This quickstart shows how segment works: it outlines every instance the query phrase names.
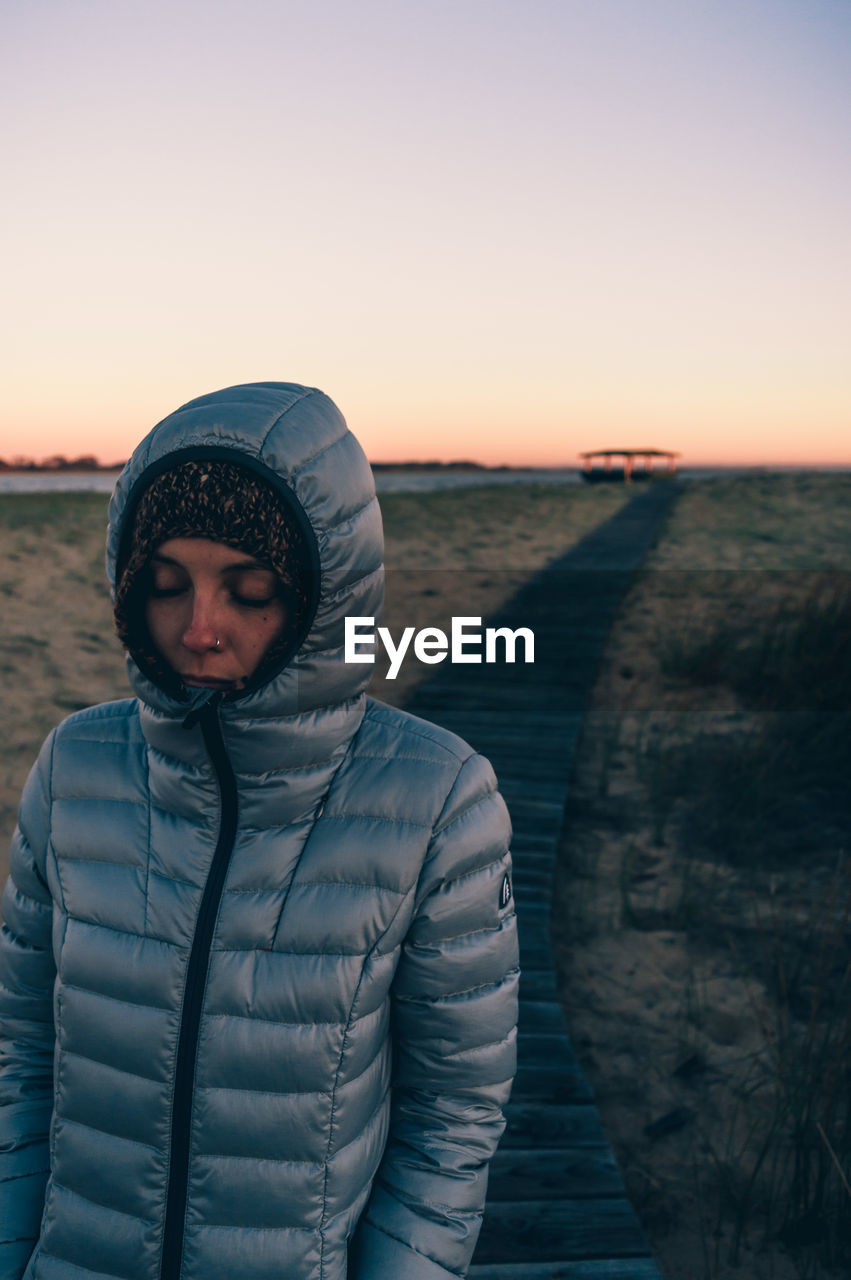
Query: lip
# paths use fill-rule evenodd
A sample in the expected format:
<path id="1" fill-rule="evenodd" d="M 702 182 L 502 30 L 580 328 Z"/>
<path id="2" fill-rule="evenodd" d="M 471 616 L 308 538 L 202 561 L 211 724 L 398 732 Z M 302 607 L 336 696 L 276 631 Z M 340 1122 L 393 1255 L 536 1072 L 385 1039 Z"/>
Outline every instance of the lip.
<path id="1" fill-rule="evenodd" d="M 181 679 L 184 685 L 195 687 L 223 689 L 229 689 L 233 687 L 235 681 L 219 679 L 211 677 L 206 678 L 182 675 Z"/>

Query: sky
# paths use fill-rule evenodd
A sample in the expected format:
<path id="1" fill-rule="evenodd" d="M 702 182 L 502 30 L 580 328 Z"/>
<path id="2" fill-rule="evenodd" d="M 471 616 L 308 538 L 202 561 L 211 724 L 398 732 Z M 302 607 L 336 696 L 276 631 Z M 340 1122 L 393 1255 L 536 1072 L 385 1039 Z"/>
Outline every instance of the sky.
<path id="1" fill-rule="evenodd" d="M 843 0 L 267 0 L 0 0 L 3 200 L 0 415 L 0 457 L 96 454 L 104 463 L 124 458 L 153 423 L 193 396 L 235 383 L 275 379 L 319 386 L 336 400 L 373 461 L 470 458 L 487 464 L 574 465 L 581 449 L 643 445 L 680 450 L 686 463 L 851 463 L 851 4 Z"/>

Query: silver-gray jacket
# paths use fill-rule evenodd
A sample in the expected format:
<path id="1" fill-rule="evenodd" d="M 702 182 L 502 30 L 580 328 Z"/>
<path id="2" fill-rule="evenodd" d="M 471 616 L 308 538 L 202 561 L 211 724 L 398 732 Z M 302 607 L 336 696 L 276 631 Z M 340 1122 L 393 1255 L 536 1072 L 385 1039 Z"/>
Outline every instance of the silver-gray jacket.
<path id="1" fill-rule="evenodd" d="M 203 689 L 168 695 L 128 659 L 135 698 L 90 708 L 65 720 L 47 739 L 24 792 L 3 905 L 0 975 L 0 1280 L 435 1280 L 465 1273 L 479 1230 L 488 1162 L 500 1136 L 514 1065 L 517 959 L 506 811 L 488 763 L 452 734 L 364 696 L 371 667 L 343 662 L 343 619 L 378 614 L 382 593 L 382 536 L 369 467 L 335 406 L 319 392 L 286 384 L 253 384 L 195 400 L 157 426 L 124 469 L 111 504 L 107 559 L 111 580 L 128 509 L 151 476 L 182 456 L 231 455 L 285 488 L 309 520 L 322 570 L 313 624 L 295 656 L 262 687 L 222 699 Z"/>

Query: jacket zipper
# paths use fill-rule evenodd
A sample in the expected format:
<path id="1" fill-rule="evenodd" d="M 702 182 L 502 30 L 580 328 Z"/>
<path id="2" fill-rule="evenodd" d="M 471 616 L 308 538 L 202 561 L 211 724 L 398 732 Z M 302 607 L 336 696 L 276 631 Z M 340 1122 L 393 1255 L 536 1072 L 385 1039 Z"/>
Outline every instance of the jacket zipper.
<path id="1" fill-rule="evenodd" d="M 237 831 L 238 801 L 236 779 L 225 747 L 218 708 L 224 694 L 214 693 L 205 703 L 186 717 L 183 728 L 190 729 L 198 722 L 218 781 L 221 815 L 217 842 L 200 903 L 188 962 L 177 1050 L 172 1108 L 170 1156 L 160 1280 L 180 1280 L 188 1186 L 192 1109 L 199 1029 L 206 985 L 209 956 L 221 898 Z"/>

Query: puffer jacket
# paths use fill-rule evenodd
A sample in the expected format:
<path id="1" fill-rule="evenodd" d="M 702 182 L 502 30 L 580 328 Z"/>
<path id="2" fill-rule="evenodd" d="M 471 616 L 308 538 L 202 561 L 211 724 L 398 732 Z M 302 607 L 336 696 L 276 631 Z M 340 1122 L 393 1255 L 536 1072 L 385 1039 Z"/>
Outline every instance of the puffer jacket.
<path id="1" fill-rule="evenodd" d="M 107 561 L 110 580 L 135 500 L 156 473 L 186 457 L 227 456 L 262 473 L 309 522 L 322 571 L 312 624 L 296 655 L 261 687 L 226 696 L 201 689 L 167 693 L 127 659 L 136 697 L 75 713 L 50 734 L 26 785 L 15 835 L 0 944 L 0 1278 L 12 1280 L 399 1280 L 434 1280 L 465 1273 L 479 1229 L 488 1162 L 499 1138 L 514 1066 L 517 972 L 515 920 L 510 893 L 507 814 L 488 763 L 452 734 L 364 696 L 371 667 L 343 662 L 343 618 L 378 614 L 382 591 L 382 530 L 369 467 L 335 406 L 320 392 L 287 384 L 253 384 L 195 400 L 154 428 L 124 469 L 110 507 Z"/>

